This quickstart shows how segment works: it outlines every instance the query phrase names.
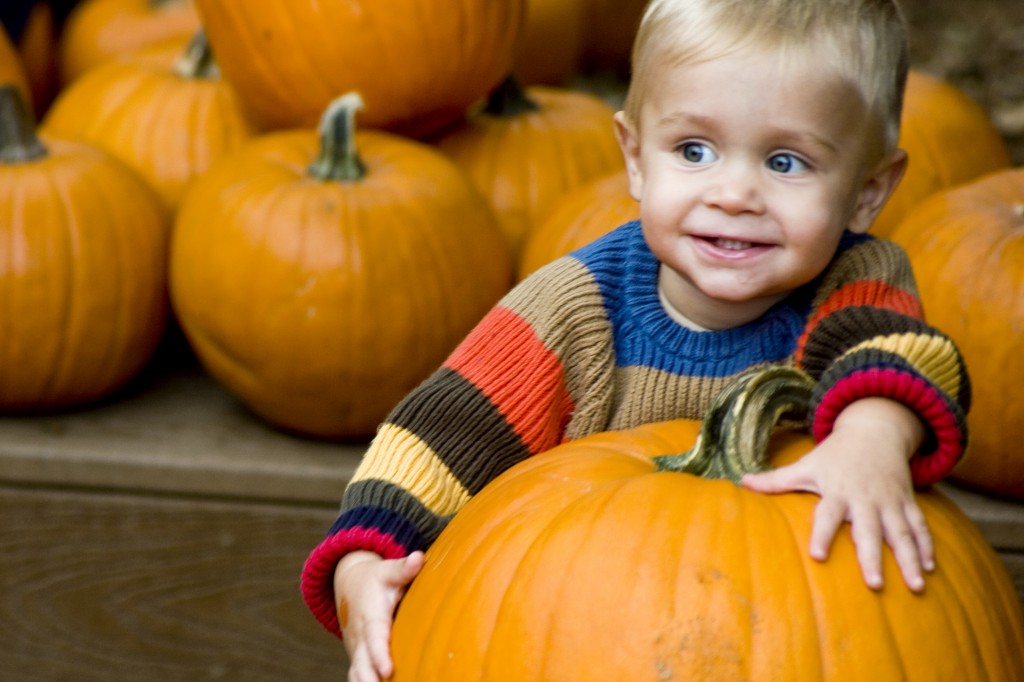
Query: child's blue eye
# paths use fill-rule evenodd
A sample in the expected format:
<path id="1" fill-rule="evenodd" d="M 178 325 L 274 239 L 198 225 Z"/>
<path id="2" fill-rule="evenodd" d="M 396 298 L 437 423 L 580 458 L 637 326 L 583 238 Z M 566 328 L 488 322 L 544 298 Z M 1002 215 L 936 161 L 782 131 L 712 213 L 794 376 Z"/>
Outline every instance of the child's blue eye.
<path id="1" fill-rule="evenodd" d="M 794 173 L 807 170 L 808 165 L 792 154 L 785 153 L 782 153 L 771 156 L 766 163 L 770 170 L 780 173 Z"/>
<path id="2" fill-rule="evenodd" d="M 712 149 L 708 146 L 702 143 L 694 142 L 686 142 L 680 148 L 680 153 L 687 162 L 698 164 L 710 163 L 718 159 Z"/>

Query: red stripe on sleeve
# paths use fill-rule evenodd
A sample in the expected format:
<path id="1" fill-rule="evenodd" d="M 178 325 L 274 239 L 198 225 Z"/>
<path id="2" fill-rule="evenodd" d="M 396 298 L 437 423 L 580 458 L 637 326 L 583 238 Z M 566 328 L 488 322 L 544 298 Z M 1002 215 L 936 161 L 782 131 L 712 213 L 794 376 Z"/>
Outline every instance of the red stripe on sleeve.
<path id="1" fill-rule="evenodd" d="M 495 307 L 450 356 L 445 364 L 471 382 L 494 404 L 520 437 L 531 454 L 559 445 L 574 405 L 564 382 L 564 369 L 559 358 L 539 339 L 534 329 L 519 315 L 503 307 Z"/>

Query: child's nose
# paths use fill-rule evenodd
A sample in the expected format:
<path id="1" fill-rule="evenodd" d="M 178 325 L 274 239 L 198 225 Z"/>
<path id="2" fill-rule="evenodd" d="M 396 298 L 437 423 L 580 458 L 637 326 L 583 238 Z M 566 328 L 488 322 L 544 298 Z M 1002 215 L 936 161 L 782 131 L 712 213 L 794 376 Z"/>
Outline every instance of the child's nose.
<path id="1" fill-rule="evenodd" d="M 719 171 L 705 193 L 705 203 L 731 214 L 748 213 L 746 212 L 761 213 L 764 208 L 760 183 L 761 175 L 758 169 L 746 163 L 733 163 L 720 166 Z"/>

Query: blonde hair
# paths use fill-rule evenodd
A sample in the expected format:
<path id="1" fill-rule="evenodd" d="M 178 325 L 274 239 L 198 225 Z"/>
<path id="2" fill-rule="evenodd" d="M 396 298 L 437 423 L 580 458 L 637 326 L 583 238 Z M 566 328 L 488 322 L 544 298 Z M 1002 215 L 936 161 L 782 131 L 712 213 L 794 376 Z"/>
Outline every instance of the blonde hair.
<path id="1" fill-rule="evenodd" d="M 641 20 L 632 53 L 632 77 L 624 104 L 624 115 L 633 126 L 638 125 L 640 107 L 658 69 L 711 59 L 749 47 L 791 50 L 814 48 L 816 55 L 824 55 L 832 69 L 858 87 L 872 113 L 883 126 L 885 150 L 895 149 L 898 140 L 903 94 L 909 62 L 905 21 L 895 0 L 651 0 Z"/>

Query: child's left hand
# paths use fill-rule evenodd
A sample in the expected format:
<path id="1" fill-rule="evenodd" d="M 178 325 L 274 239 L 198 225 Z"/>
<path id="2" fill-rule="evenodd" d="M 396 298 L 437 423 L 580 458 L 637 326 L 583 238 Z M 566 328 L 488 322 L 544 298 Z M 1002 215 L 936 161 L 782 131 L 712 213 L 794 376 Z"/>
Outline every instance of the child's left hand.
<path id="1" fill-rule="evenodd" d="M 748 489 L 769 493 L 799 490 L 817 493 L 821 498 L 815 511 L 810 548 L 810 555 L 821 562 L 827 558 L 832 541 L 844 521 L 849 521 L 861 571 L 868 586 L 875 590 L 882 587 L 882 540 L 891 547 L 906 584 L 914 593 L 924 590 L 924 571 L 934 571 L 934 547 L 926 521 L 915 499 L 908 461 L 923 439 L 923 428 L 916 415 L 899 403 L 881 398 L 866 398 L 849 405 L 837 418 L 832 433 L 809 453 L 793 464 L 773 470 L 744 476 L 741 482 Z"/>

